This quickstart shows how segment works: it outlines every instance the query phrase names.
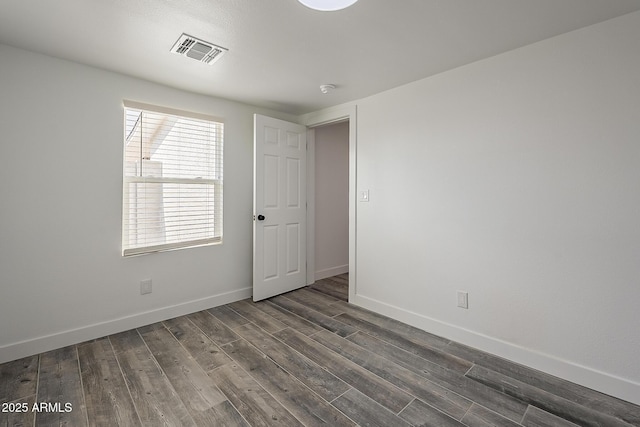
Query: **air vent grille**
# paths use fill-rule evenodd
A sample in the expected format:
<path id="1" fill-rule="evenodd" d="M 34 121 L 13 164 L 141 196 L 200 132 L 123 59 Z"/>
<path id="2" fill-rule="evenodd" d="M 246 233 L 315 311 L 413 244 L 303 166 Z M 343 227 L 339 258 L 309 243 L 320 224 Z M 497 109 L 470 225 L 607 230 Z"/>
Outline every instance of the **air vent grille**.
<path id="1" fill-rule="evenodd" d="M 185 38 L 187 39 L 183 40 L 181 44 L 177 47 L 176 52 L 176 53 L 183 54 L 188 51 L 191 46 L 195 43 L 195 40 L 191 38 Z"/>
<path id="2" fill-rule="evenodd" d="M 212 64 L 218 60 L 227 50 L 227 49 L 183 33 L 170 50 L 178 54 L 183 55 L 203 63 Z"/>

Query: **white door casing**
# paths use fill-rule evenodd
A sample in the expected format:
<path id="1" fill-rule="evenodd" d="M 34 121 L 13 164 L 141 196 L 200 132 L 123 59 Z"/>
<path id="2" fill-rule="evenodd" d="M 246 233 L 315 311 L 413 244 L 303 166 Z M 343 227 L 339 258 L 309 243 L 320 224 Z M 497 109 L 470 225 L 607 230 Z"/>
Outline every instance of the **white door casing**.
<path id="1" fill-rule="evenodd" d="M 358 304 L 357 287 L 356 224 L 357 213 L 357 185 L 356 181 L 357 151 L 357 105 L 348 105 L 344 106 L 334 107 L 301 116 L 301 120 L 311 131 L 315 127 L 347 120 L 349 121 L 349 281 L 349 302 Z M 313 252 L 314 238 L 314 224 L 315 219 L 313 213 L 315 179 L 313 171 L 308 171 L 308 204 L 309 208 L 308 217 L 308 241 L 307 250 Z M 313 167 L 314 161 L 313 137 L 309 141 L 308 160 L 308 166 Z M 314 269 L 308 272 L 308 285 L 314 282 Z M 312 262 L 312 255 L 308 255 L 308 269 Z"/>
<path id="2" fill-rule="evenodd" d="M 306 163 L 306 127 L 293 123 L 255 114 L 254 119 L 254 179 L 253 276 L 253 300 L 257 301 L 302 287 L 306 285 L 307 210 L 306 208 L 307 178 Z"/>

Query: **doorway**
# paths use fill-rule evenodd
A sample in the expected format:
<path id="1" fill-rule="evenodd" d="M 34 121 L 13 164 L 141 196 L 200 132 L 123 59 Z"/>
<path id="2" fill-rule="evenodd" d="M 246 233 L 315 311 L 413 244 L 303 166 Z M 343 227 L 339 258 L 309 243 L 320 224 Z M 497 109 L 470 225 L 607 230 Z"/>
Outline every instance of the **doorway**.
<path id="1" fill-rule="evenodd" d="M 357 295 L 356 234 L 356 158 L 357 153 L 356 134 L 357 124 L 356 105 L 333 108 L 310 114 L 301 117 L 301 122 L 309 128 L 308 135 L 308 209 L 307 284 L 311 286 L 315 281 L 317 271 L 320 277 L 339 271 L 341 267 L 349 272 L 338 279 L 347 284 L 349 302 L 354 302 Z M 316 162 L 315 158 L 316 142 L 316 131 L 324 132 L 324 128 L 334 130 L 333 125 L 341 126 L 348 131 L 347 143 L 348 151 L 343 159 L 348 163 L 347 171 L 348 175 L 347 210 L 348 259 L 346 264 L 341 264 L 339 260 L 332 267 L 329 263 L 316 267 L 316 217 L 315 195 L 316 189 Z M 320 222 L 326 222 L 327 218 L 322 218 Z M 322 207 L 318 213 L 322 215 Z M 345 235 L 344 227 L 341 234 Z M 337 268 L 335 271 L 330 268 Z"/>
<path id="2" fill-rule="evenodd" d="M 314 284 L 310 286 L 320 291 L 334 293 L 342 299 L 348 301 L 349 240 L 349 120 L 345 120 L 313 128 L 314 138 L 313 166 L 315 179 L 314 204 L 315 221 L 314 228 Z"/>

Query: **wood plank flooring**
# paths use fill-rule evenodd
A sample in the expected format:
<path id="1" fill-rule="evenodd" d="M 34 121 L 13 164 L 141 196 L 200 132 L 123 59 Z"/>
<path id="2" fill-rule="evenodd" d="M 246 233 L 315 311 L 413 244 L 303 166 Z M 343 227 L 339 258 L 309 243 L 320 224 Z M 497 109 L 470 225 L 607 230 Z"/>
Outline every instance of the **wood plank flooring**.
<path id="1" fill-rule="evenodd" d="M 320 292 L 346 302 L 348 301 L 348 273 L 316 281 L 316 282 L 308 287 L 311 289 Z"/>
<path id="2" fill-rule="evenodd" d="M 377 426 L 558 427 L 581 426 L 619 427 L 640 426 L 640 407 L 462 345 L 346 303 L 348 276 L 340 275 L 299 290 L 258 303 L 245 300 L 0 365 L 0 426 Z"/>

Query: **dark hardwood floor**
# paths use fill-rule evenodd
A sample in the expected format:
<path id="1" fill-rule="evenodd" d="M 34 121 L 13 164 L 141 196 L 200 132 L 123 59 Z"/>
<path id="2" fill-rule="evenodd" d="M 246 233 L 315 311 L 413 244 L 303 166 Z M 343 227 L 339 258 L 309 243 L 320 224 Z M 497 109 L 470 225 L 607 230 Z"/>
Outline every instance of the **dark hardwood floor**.
<path id="1" fill-rule="evenodd" d="M 323 293 L 346 302 L 348 301 L 348 273 L 316 281 L 316 282 L 308 287 L 311 289 Z"/>
<path id="2" fill-rule="evenodd" d="M 0 426 L 163 426 L 403 426 L 466 426 L 470 427 L 507 426 L 640 426 L 640 407 L 450 341 L 346 303 L 347 280 L 345 275 L 319 281 L 315 285 L 257 303 L 246 300 L 0 365 Z"/>

